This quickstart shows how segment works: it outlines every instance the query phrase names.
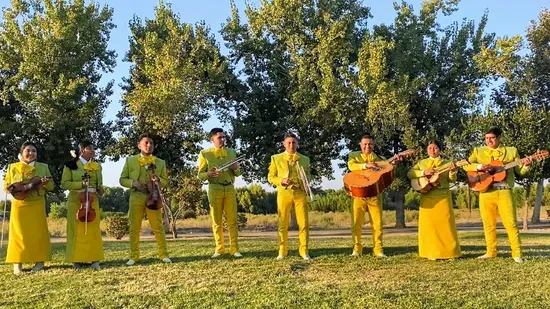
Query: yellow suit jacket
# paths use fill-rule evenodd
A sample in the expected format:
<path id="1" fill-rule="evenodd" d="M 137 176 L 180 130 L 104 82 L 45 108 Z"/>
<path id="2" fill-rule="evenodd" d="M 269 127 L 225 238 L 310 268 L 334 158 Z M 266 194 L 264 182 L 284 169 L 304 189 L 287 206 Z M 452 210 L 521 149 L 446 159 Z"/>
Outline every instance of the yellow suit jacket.
<path id="1" fill-rule="evenodd" d="M 4 182 L 4 191 L 7 192 L 7 189 L 11 184 L 19 182 L 30 179 L 35 176 L 42 177 L 51 176 L 51 174 L 48 165 L 43 163 L 35 162 L 34 166 L 34 170 L 32 173 L 25 175 L 20 171 L 23 166 L 24 162 L 18 162 L 9 165 L 5 175 Z M 54 187 L 54 183 L 52 179 L 46 183 L 46 185 L 38 191 L 34 190 L 30 193 L 26 199 L 28 201 L 34 199 L 38 197 L 43 198 L 46 191 L 53 191 Z"/>
<path id="2" fill-rule="evenodd" d="M 297 168 L 297 163 L 303 168 L 305 173 L 309 180 L 311 180 L 310 167 L 310 160 L 307 156 L 297 153 L 298 159 L 294 165 L 290 165 L 288 161 L 285 158 L 285 153 L 281 153 L 272 156 L 268 174 L 268 182 L 276 186 L 278 190 L 291 189 L 300 189 L 304 190 L 301 180 L 296 181 L 292 184 L 288 186 L 285 186 L 281 183 L 283 179 L 291 177 L 291 173 L 290 168 Z M 296 170 L 296 174 L 299 175 L 299 174 Z"/>
<path id="3" fill-rule="evenodd" d="M 464 167 L 464 170 L 469 171 L 477 171 L 478 164 L 491 164 L 491 157 L 501 161 L 505 164 L 512 162 L 520 158 L 518 151 L 515 147 L 500 147 L 494 150 L 486 146 L 474 148 L 473 152 L 470 156 L 468 160 L 471 164 Z M 520 165 L 513 168 L 507 170 L 507 176 L 506 181 L 509 187 L 509 188 L 513 188 L 515 183 L 515 173 L 521 176 L 523 176 L 527 174 L 529 170 L 527 166 Z"/>
<path id="4" fill-rule="evenodd" d="M 442 160 L 441 164 L 436 167 L 432 165 L 434 160 L 428 158 L 422 160 L 417 163 L 409 170 L 407 175 L 409 179 L 416 179 L 421 177 L 423 171 L 433 167 L 434 168 L 445 168 L 450 165 L 451 161 L 447 160 Z M 448 171 L 440 175 L 440 180 L 437 188 L 444 189 L 448 189 L 450 186 L 450 182 L 455 182 L 457 178 L 456 172 L 453 173 Z"/>
<path id="5" fill-rule="evenodd" d="M 127 188 L 132 188 L 132 184 L 134 180 L 139 180 L 140 175 L 145 175 L 147 172 L 145 167 L 139 165 L 139 159 L 140 155 L 134 155 L 127 158 L 119 179 L 120 185 Z M 157 158 L 155 160 L 155 175 L 159 177 L 160 183 L 163 187 L 168 185 L 168 178 L 167 174 L 165 161 Z"/>
<path id="6" fill-rule="evenodd" d="M 235 149 L 223 147 L 227 155 L 223 157 L 217 157 L 214 155 L 215 147 L 211 147 L 201 151 L 199 155 L 198 170 L 198 178 L 202 181 L 207 181 L 211 184 L 233 184 L 236 176 L 240 176 L 241 172 L 240 168 L 234 171 L 230 167 L 219 173 L 217 177 L 209 179 L 207 175 L 208 171 L 212 168 L 216 168 L 229 162 L 237 158 Z"/>
<path id="7" fill-rule="evenodd" d="M 354 151 L 356 152 L 351 152 L 348 157 L 348 167 L 350 171 L 355 171 L 362 170 L 364 165 L 364 164 L 369 163 L 366 157 L 362 153 L 361 151 Z M 373 158 L 372 162 L 375 162 L 384 160 L 383 158 L 372 152 Z"/>

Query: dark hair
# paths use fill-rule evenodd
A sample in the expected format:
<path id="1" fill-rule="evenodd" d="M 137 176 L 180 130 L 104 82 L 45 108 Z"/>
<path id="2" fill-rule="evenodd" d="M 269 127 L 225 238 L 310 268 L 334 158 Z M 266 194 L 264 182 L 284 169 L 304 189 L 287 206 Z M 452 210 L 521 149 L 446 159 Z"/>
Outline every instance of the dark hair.
<path id="1" fill-rule="evenodd" d="M 142 139 L 147 138 L 153 140 L 153 139 L 150 134 L 146 133 L 144 133 L 140 135 L 138 139 L 138 142 L 141 142 Z"/>
<path id="2" fill-rule="evenodd" d="M 432 144 L 434 144 L 441 150 L 443 150 L 443 146 L 442 145 L 439 141 L 436 140 L 432 140 L 428 142 L 428 146 Z"/>
<path id="3" fill-rule="evenodd" d="M 225 131 L 221 128 L 216 128 L 218 127 L 211 129 L 209 133 L 209 137 L 211 138 L 219 133 L 223 133 Z"/>
<path id="4" fill-rule="evenodd" d="M 294 134 L 292 133 L 289 133 L 285 134 L 283 141 L 287 139 L 288 138 L 292 138 L 296 140 L 297 141 L 299 141 L 298 137 Z"/>
<path id="5" fill-rule="evenodd" d="M 370 140 L 374 141 L 374 138 L 370 135 L 366 134 L 362 136 L 360 140 L 366 139 L 370 139 Z"/>
<path id="6" fill-rule="evenodd" d="M 93 143 L 88 140 L 82 140 L 74 150 L 76 155 L 73 159 L 70 160 L 65 163 L 65 166 L 72 170 L 76 170 L 78 168 L 77 163 L 80 158 L 80 149 L 83 149 L 91 145 L 93 145 Z"/>
<path id="7" fill-rule="evenodd" d="M 486 130 L 485 134 L 493 134 L 497 137 L 500 137 L 502 134 L 502 130 L 500 128 L 496 127 L 494 127 L 490 128 L 487 132 Z"/>
<path id="8" fill-rule="evenodd" d="M 28 141 L 25 141 L 21 146 L 19 152 L 21 155 L 23 151 L 27 146 L 32 146 L 36 149 L 37 149 L 36 145 L 32 142 Z"/>

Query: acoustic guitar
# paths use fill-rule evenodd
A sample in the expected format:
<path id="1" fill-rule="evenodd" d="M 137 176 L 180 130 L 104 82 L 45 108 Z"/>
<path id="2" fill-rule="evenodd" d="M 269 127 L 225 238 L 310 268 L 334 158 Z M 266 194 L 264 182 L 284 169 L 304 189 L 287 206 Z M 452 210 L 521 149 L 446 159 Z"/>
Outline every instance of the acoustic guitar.
<path id="1" fill-rule="evenodd" d="M 345 191 L 352 197 L 364 198 L 377 196 L 381 193 L 393 182 L 394 178 L 393 166 L 392 162 L 396 159 L 397 156 L 406 157 L 414 154 L 414 150 L 407 150 L 402 152 L 388 160 L 375 162 L 378 167 L 357 171 L 353 171 L 346 174 L 343 179 Z"/>
<path id="2" fill-rule="evenodd" d="M 489 165 L 493 167 L 493 171 L 489 172 L 480 171 L 468 172 L 467 177 L 468 184 L 473 191 L 481 192 L 485 192 L 492 186 L 494 182 L 500 182 L 505 180 L 507 175 L 506 171 L 519 165 L 523 164 L 523 159 L 518 159 L 509 163 L 505 164 L 501 161 L 497 160 L 493 160 Z M 532 155 L 527 157 L 533 160 L 542 160 L 548 156 L 549 152 L 545 150 L 541 150 L 543 151 L 538 151 Z"/>
<path id="3" fill-rule="evenodd" d="M 442 168 L 436 168 L 434 174 L 430 176 L 422 176 L 415 179 L 411 179 L 411 185 L 412 189 L 421 193 L 426 193 L 431 189 L 439 184 L 441 178 L 441 174 L 442 174 L 450 170 L 450 166 Z M 469 164 L 468 160 L 462 160 L 455 163 L 455 167 L 461 167 Z"/>

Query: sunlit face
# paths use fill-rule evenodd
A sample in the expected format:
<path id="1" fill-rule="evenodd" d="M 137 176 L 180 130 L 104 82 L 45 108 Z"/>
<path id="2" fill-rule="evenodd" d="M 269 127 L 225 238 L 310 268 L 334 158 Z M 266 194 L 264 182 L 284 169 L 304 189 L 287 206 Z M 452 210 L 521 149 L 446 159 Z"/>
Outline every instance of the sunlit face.
<path id="1" fill-rule="evenodd" d="M 439 156 L 440 154 L 440 150 L 438 146 L 436 144 L 432 143 L 433 144 L 429 144 L 427 148 L 427 152 L 430 157 L 435 158 Z"/>
<path id="2" fill-rule="evenodd" d="M 287 137 L 283 142 L 283 145 L 287 153 L 292 154 L 296 153 L 296 151 L 298 147 L 298 142 L 296 138 L 291 137 Z"/>
<path id="3" fill-rule="evenodd" d="M 374 141 L 370 138 L 363 138 L 360 143 L 361 150 L 364 154 L 368 155 L 372 153 L 373 151 L 374 145 Z"/>
<path id="4" fill-rule="evenodd" d="M 143 137 L 139 142 L 138 147 L 142 154 L 145 155 L 150 155 L 153 153 L 154 149 L 154 143 L 152 139 L 147 137 Z"/>
<path id="5" fill-rule="evenodd" d="M 28 145 L 22 150 L 21 154 L 22 160 L 26 163 L 30 163 L 36 160 L 37 154 L 37 150 L 34 146 L 30 145 Z"/>
<path id="6" fill-rule="evenodd" d="M 501 137 L 497 137 L 495 134 L 491 133 L 487 133 L 486 135 L 485 133 L 485 142 L 487 146 L 494 149 L 499 147 Z"/>
<path id="7" fill-rule="evenodd" d="M 217 133 L 211 137 L 211 141 L 216 148 L 221 148 L 225 146 L 226 137 L 224 132 L 219 132 Z"/>
<path id="8" fill-rule="evenodd" d="M 84 148 L 80 148 L 80 156 L 86 160 L 88 161 L 92 159 L 95 155 L 95 150 L 93 145 L 90 145 Z"/>

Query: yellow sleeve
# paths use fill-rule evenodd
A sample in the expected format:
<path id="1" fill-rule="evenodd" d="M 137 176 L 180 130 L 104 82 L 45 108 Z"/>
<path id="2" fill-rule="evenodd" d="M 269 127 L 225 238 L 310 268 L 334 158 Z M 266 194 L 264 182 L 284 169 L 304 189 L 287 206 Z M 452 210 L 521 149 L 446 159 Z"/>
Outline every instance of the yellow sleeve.
<path id="1" fill-rule="evenodd" d="M 167 174 L 166 163 L 164 163 L 162 168 L 161 171 L 159 178 L 160 178 L 160 183 L 162 187 L 166 187 L 168 184 L 168 178 Z"/>
<path id="2" fill-rule="evenodd" d="M 455 171 L 450 171 L 449 169 L 448 176 L 449 183 L 453 183 L 457 181 L 457 171 L 455 168 Z"/>
<path id="3" fill-rule="evenodd" d="M 126 158 L 125 164 L 121 173 L 119 180 L 120 185 L 127 188 L 131 188 L 132 186 L 132 182 L 133 182 L 129 177 L 129 169 L 128 158 Z"/>
<path id="4" fill-rule="evenodd" d="M 51 179 L 45 184 L 44 188 L 45 190 L 50 192 L 54 190 L 54 186 L 55 186 L 53 179 Z M 45 167 L 45 176 L 47 177 L 51 177 L 51 173 L 49 167 L 50 166 L 46 164 Z"/>
<path id="5" fill-rule="evenodd" d="M 526 176 L 529 172 L 529 167 L 522 164 L 514 167 L 514 172 L 519 175 L 522 176 Z M 514 161 L 517 160 L 521 159 L 519 155 L 519 153 L 516 148 L 515 154 Z"/>
<path id="6" fill-rule="evenodd" d="M 203 154 L 202 151 L 201 151 L 199 155 L 198 166 L 198 174 L 197 176 L 199 180 L 203 181 L 203 182 L 208 180 L 208 174 L 207 176 L 208 170 L 208 164 L 206 159 L 205 159 Z"/>
<path id="7" fill-rule="evenodd" d="M 471 163 L 463 167 L 464 170 L 473 172 L 477 171 L 478 159 L 478 150 L 477 146 L 473 151 L 471 155 L 469 156 L 468 161 Z"/>
<path id="8" fill-rule="evenodd" d="M 83 186 L 82 181 L 72 181 L 72 172 L 69 168 L 65 166 L 63 170 L 62 176 L 61 187 L 64 190 L 79 190 L 83 188 Z"/>
<path id="9" fill-rule="evenodd" d="M 99 171 L 97 173 L 97 187 L 99 188 L 103 187 L 103 180 L 102 171 L 102 167 L 103 166 L 99 165 Z"/>
<path id="10" fill-rule="evenodd" d="M 5 175 L 4 182 L 4 192 L 8 192 L 8 190 L 7 188 L 12 184 L 11 177 L 11 165 L 12 164 L 8 165 L 8 168 Z"/>
<path id="11" fill-rule="evenodd" d="M 410 179 L 416 179 L 422 177 L 422 170 L 420 167 L 420 162 L 418 162 L 408 171 L 407 176 Z"/>
<path id="12" fill-rule="evenodd" d="M 308 157 L 307 165 L 305 169 L 304 170 L 308 179 L 308 181 L 311 181 L 312 179 L 310 165 L 310 160 Z"/>
<path id="13" fill-rule="evenodd" d="M 351 155 L 350 155 L 348 159 L 348 167 L 350 171 L 355 171 L 362 170 L 364 165 L 364 163 L 360 163 L 356 162 L 355 157 Z"/>
<path id="14" fill-rule="evenodd" d="M 271 160 L 271 162 L 269 167 L 268 178 L 268 182 L 276 186 L 280 186 L 282 182 L 282 177 L 278 177 L 277 172 L 277 165 L 276 165 L 274 157 L 272 155 Z"/>

